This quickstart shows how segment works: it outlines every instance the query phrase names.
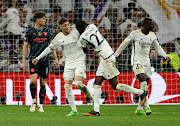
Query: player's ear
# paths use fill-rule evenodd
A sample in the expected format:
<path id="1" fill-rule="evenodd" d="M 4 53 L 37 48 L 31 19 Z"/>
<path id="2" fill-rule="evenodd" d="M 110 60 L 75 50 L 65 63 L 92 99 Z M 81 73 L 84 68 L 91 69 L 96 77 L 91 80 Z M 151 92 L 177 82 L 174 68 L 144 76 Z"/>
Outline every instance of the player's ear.
<path id="1" fill-rule="evenodd" d="M 59 29 L 63 30 L 62 29 L 62 25 L 59 25 Z"/>
<path id="2" fill-rule="evenodd" d="M 59 25 L 59 29 L 63 28 L 62 27 L 62 25 Z"/>

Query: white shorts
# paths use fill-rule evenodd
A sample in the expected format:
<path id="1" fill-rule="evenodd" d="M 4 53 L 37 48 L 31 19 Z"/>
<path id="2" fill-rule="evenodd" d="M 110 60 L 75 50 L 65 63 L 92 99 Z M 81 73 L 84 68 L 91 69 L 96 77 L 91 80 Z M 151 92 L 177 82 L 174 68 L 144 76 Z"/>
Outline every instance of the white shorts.
<path id="1" fill-rule="evenodd" d="M 133 70 L 136 76 L 141 73 L 144 73 L 146 76 L 146 78 L 151 78 L 152 73 L 151 68 L 151 66 L 150 65 L 146 65 L 137 64 L 133 65 Z"/>
<path id="2" fill-rule="evenodd" d="M 83 64 L 78 64 L 71 66 L 73 65 L 69 66 L 68 65 L 67 63 L 65 66 L 63 76 L 64 80 L 74 80 L 75 76 L 79 76 L 83 77 L 83 80 L 86 79 L 86 65 L 82 63 Z"/>
<path id="3" fill-rule="evenodd" d="M 113 54 L 111 57 L 106 60 L 105 60 L 101 57 L 100 56 L 100 61 L 96 74 L 96 76 L 102 76 L 106 79 L 108 80 L 114 78 L 114 77 L 119 75 L 120 73 L 116 67 L 116 60 Z"/>

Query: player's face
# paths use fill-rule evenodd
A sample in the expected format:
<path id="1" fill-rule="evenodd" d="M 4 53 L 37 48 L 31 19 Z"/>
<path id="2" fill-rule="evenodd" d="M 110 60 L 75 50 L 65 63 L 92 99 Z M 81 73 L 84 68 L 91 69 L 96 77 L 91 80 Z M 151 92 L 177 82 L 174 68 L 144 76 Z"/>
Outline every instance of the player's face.
<path id="1" fill-rule="evenodd" d="M 61 25 L 60 24 L 60 29 L 65 33 L 70 33 L 70 23 L 67 21 L 65 22 Z"/>
<path id="2" fill-rule="evenodd" d="M 46 23 L 46 17 L 42 17 L 42 18 L 37 19 L 38 24 L 42 26 L 44 26 Z"/>

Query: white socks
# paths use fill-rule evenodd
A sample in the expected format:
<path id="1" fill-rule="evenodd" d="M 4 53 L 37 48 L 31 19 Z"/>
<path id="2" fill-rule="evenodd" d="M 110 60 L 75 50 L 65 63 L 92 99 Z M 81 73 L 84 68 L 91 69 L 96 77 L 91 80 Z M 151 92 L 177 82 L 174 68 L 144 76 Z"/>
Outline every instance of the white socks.
<path id="1" fill-rule="evenodd" d="M 134 88 L 126 84 L 119 84 L 121 83 L 117 84 L 116 89 L 117 90 L 126 92 L 130 93 L 139 94 L 140 95 L 144 93 L 144 91 L 139 89 Z"/>
<path id="2" fill-rule="evenodd" d="M 43 104 L 39 104 L 39 108 L 43 108 Z"/>
<path id="3" fill-rule="evenodd" d="M 100 106 L 101 92 L 101 86 L 99 85 L 94 85 L 94 111 L 96 112 L 100 112 Z"/>
<path id="4" fill-rule="evenodd" d="M 90 98 L 91 101 L 94 102 L 93 97 L 86 85 L 83 84 L 82 81 L 76 81 L 75 84 L 88 98 Z"/>
<path id="5" fill-rule="evenodd" d="M 72 110 L 72 111 L 77 112 L 77 109 L 75 105 L 74 99 L 74 95 L 72 91 L 72 85 L 70 84 L 65 84 L 64 86 L 66 95 L 69 103 Z"/>
<path id="6" fill-rule="evenodd" d="M 36 104 L 36 98 L 34 98 L 33 100 L 32 98 L 32 103 L 35 104 Z"/>
<path id="7" fill-rule="evenodd" d="M 149 106 L 148 100 L 148 96 L 147 94 L 146 100 L 144 106 L 145 104 L 145 108 L 146 110 Z"/>
<path id="8" fill-rule="evenodd" d="M 140 89 L 143 90 L 144 90 L 148 91 L 148 88 L 147 81 L 144 81 L 140 83 Z M 139 97 L 139 101 L 137 109 L 138 107 L 138 110 L 143 110 L 143 106 L 141 106 L 141 99 Z M 145 108 L 146 110 L 149 106 L 148 101 L 148 97 L 147 95 L 145 103 L 144 106 L 145 104 Z"/>

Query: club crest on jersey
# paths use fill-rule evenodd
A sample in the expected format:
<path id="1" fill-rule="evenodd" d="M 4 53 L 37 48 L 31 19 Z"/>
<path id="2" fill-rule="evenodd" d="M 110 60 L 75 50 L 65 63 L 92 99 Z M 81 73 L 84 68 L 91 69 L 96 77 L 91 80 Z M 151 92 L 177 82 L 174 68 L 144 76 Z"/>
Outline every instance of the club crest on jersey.
<path id="1" fill-rule="evenodd" d="M 73 35 L 73 39 L 76 39 L 75 35 L 74 37 Z"/>
<path id="2" fill-rule="evenodd" d="M 47 36 L 47 32 L 43 32 L 44 35 Z"/>
<path id="3" fill-rule="evenodd" d="M 38 35 L 41 36 L 43 34 L 40 32 L 38 32 Z"/>
<path id="4" fill-rule="evenodd" d="M 152 38 L 150 38 L 150 41 L 152 41 Z"/>

